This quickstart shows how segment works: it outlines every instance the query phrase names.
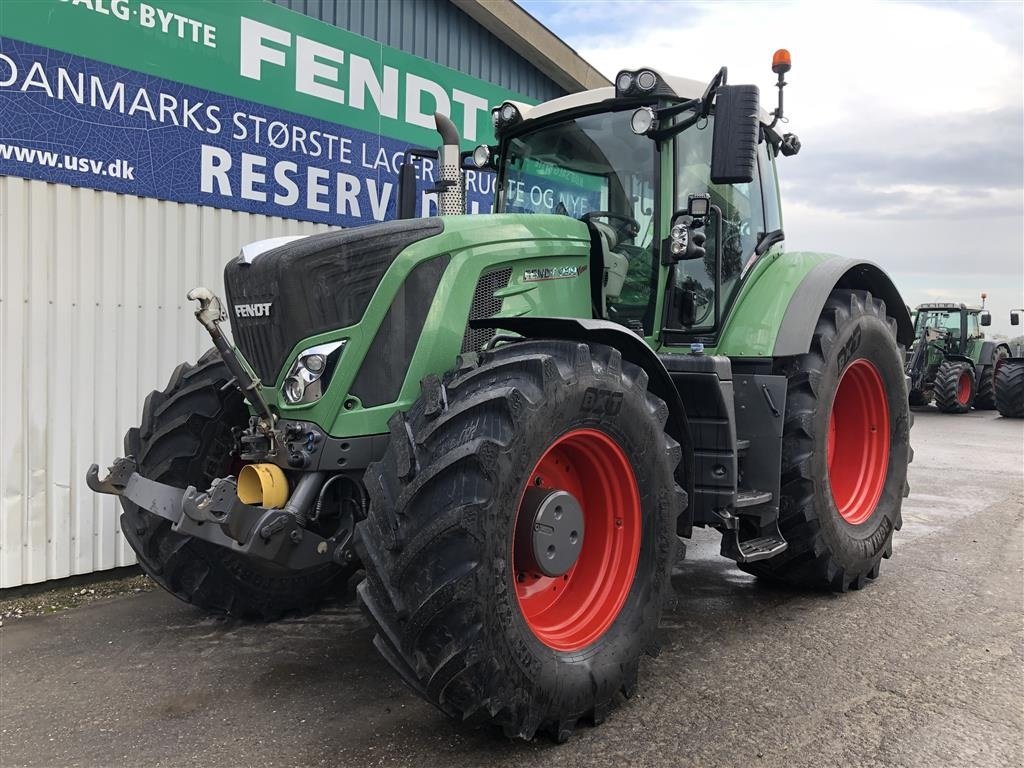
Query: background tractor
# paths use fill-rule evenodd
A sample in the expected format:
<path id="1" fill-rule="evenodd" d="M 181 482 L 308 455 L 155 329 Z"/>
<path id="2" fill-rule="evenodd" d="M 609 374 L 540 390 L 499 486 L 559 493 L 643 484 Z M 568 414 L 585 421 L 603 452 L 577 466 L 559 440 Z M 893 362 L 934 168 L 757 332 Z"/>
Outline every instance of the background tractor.
<path id="1" fill-rule="evenodd" d="M 916 338 L 907 353 L 907 373 L 910 378 L 909 401 L 911 406 L 924 406 L 933 401 L 940 410 L 947 413 L 966 413 L 973 407 L 983 411 L 996 409 L 995 373 L 1002 360 L 1011 354 L 1007 344 L 986 340 L 980 327 L 991 325 L 991 314 L 983 308 L 986 294 L 982 294 L 982 307 L 973 307 L 952 303 L 932 303 L 919 305 L 913 314 Z"/>
<path id="2" fill-rule="evenodd" d="M 780 101 L 771 116 L 760 109 L 757 86 L 728 84 L 724 67 L 707 85 L 645 69 L 621 71 L 613 85 L 534 106 L 506 101 L 492 112 L 498 144 L 472 152 L 476 165 L 498 173 L 496 214 L 465 216 L 460 140 L 451 122 L 438 114 L 439 151 L 411 150 L 402 173 L 401 213 L 416 210 L 416 157 L 437 157 L 439 217 L 405 220 L 248 247 L 225 267 L 226 305 L 205 288 L 191 293 L 216 349 L 175 371 L 165 390 L 151 394 L 106 479 L 92 466 L 87 479 L 94 490 L 121 496 L 123 531 L 145 571 L 170 592 L 206 610 L 267 619 L 314 606 L 362 569 L 357 594 L 376 631 L 374 645 L 414 690 L 454 718 L 482 717 L 523 739 L 543 730 L 563 741 L 580 720 L 599 724 L 621 697 L 636 691 L 640 657 L 657 649 L 656 631 L 681 543 L 697 525 L 721 532 L 721 552 L 750 574 L 804 588 L 846 591 L 877 577 L 899 527 L 909 458 L 909 415 L 902 349 L 914 336 L 904 302 L 886 274 L 871 263 L 813 253 L 786 253 L 776 178 L 776 159 L 798 152 L 798 138 L 777 132 L 789 55 L 781 50 L 773 61 Z M 233 345 L 220 328 L 229 313 Z"/>
<path id="3" fill-rule="evenodd" d="M 1010 351 L 1011 356 L 1007 356 L 1000 359 L 995 374 L 995 398 L 998 411 L 1003 417 L 1018 418 L 1024 418 L 1024 349 L 1020 344 L 1014 349 Z M 1010 312 L 1010 323 L 1014 326 L 1020 326 L 1023 309 L 1017 309 Z"/>

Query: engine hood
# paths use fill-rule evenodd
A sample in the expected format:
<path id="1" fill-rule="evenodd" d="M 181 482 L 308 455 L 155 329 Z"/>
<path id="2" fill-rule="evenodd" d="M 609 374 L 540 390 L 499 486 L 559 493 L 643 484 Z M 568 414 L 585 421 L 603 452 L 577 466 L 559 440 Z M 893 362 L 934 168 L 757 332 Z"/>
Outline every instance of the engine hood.
<path id="1" fill-rule="evenodd" d="M 289 242 L 252 257 L 244 252 L 225 266 L 224 278 L 231 326 L 235 343 L 258 376 L 265 382 L 273 382 L 294 345 L 301 339 L 358 322 L 385 273 L 402 250 L 413 243 L 442 233 L 444 226 L 440 217 L 385 223 L 309 236 Z"/>

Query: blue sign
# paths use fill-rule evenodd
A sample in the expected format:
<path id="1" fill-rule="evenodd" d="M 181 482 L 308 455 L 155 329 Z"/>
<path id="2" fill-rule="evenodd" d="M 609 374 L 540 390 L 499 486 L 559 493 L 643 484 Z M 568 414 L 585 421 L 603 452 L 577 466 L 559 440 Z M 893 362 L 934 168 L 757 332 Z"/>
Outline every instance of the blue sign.
<path id="1" fill-rule="evenodd" d="M 0 37 L 0 174 L 335 225 L 354 226 L 395 217 L 398 172 L 407 144 L 379 135 L 185 85 L 100 62 Z M 492 173 L 467 171 L 468 212 L 489 212 L 492 206 L 495 180 Z M 418 207 L 429 214 L 436 213 L 436 198 L 428 190 L 434 179 L 434 163 L 425 159 L 422 166 L 423 183 L 418 192 Z"/>

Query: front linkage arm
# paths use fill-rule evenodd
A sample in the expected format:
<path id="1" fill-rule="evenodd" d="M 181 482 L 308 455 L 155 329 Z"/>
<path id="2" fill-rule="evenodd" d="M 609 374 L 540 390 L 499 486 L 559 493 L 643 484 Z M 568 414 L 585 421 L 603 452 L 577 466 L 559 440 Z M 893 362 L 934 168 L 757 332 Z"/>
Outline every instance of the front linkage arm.
<path id="1" fill-rule="evenodd" d="M 200 492 L 192 486 L 182 489 L 156 482 L 140 475 L 134 457 L 116 459 L 105 479 L 99 479 L 99 467 L 94 463 L 87 472 L 87 484 L 94 492 L 119 496 L 171 522 L 175 532 L 230 549 L 239 554 L 268 560 L 291 570 L 305 569 L 329 562 L 335 556 L 344 557 L 351 529 L 343 531 L 345 542 L 338 537 L 327 539 L 301 526 L 295 514 L 289 509 L 271 509 L 243 504 L 237 497 L 237 482 L 233 476 L 216 480 L 206 492 Z M 324 480 L 318 473 L 309 473 L 305 479 L 310 483 Z M 302 493 L 301 483 L 293 496 L 310 496 Z M 320 489 L 312 489 L 313 496 Z"/>

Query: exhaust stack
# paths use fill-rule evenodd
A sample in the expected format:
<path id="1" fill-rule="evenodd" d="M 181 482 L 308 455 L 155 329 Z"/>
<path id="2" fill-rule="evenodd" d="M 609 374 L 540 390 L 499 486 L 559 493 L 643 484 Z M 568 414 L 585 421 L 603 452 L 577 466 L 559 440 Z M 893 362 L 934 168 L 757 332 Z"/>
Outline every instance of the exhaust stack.
<path id="1" fill-rule="evenodd" d="M 459 135 L 456 127 L 450 119 L 441 113 L 434 113 L 435 127 L 443 140 L 438 155 L 439 176 L 436 189 L 438 193 L 438 211 L 440 215 L 462 215 L 466 211 Z"/>

